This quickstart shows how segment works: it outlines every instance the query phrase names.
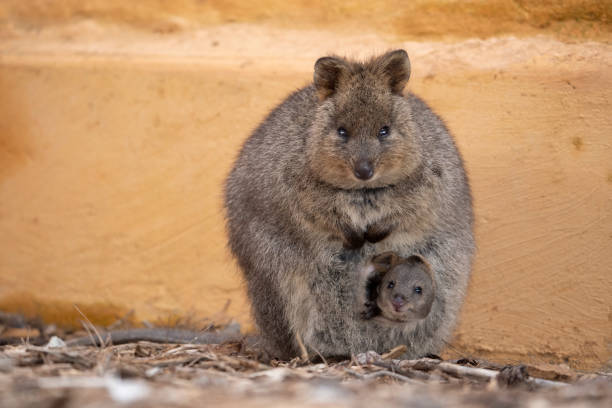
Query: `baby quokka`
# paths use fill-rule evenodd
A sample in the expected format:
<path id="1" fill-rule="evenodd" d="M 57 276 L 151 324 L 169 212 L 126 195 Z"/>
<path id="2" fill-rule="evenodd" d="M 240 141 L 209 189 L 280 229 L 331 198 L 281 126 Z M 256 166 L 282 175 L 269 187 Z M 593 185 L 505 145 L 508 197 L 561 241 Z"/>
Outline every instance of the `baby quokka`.
<path id="1" fill-rule="evenodd" d="M 404 324 L 414 323 L 427 317 L 431 309 L 435 293 L 435 287 L 431 268 L 424 258 L 418 255 L 412 255 L 406 258 L 400 256 L 392 252 L 386 252 L 375 256 L 360 270 L 360 278 L 361 283 L 357 297 L 358 312 L 363 320 L 374 319 L 382 324 Z"/>

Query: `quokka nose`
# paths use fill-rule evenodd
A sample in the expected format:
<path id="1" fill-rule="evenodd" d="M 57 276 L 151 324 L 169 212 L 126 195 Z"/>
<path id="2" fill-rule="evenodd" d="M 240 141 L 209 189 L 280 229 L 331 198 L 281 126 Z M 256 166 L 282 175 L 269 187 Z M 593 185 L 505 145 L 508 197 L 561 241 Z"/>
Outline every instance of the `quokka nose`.
<path id="1" fill-rule="evenodd" d="M 374 172 L 371 164 L 368 160 L 362 159 L 357 162 L 355 166 L 354 173 L 357 178 L 363 180 L 368 180 L 373 176 Z"/>

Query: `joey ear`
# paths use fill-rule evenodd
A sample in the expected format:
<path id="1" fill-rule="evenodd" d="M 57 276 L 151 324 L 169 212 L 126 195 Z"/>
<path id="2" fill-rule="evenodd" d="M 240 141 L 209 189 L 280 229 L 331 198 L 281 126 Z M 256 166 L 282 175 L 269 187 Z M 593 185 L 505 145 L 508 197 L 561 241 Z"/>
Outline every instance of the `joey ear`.
<path id="1" fill-rule="evenodd" d="M 404 88 L 409 80 L 411 69 L 410 61 L 406 51 L 402 49 L 398 49 L 387 53 L 377 58 L 372 62 L 375 70 L 378 74 L 386 78 L 393 93 L 401 95 Z"/>
<path id="2" fill-rule="evenodd" d="M 428 265 L 424 258 L 421 256 L 417 254 L 413 255 L 412 255 L 407 258 L 407 262 L 411 262 L 417 264 L 423 264 Z"/>
<path id="3" fill-rule="evenodd" d="M 392 252 L 386 252 L 374 256 L 371 261 L 376 267 L 381 268 L 386 268 L 388 269 L 399 262 L 399 258 L 396 253 Z"/>
<path id="4" fill-rule="evenodd" d="M 342 77 L 349 73 L 350 67 L 346 61 L 337 57 L 322 57 L 317 60 L 314 67 L 314 84 L 319 100 L 323 101 L 335 93 Z"/>
<path id="5" fill-rule="evenodd" d="M 412 255 L 406 259 L 406 262 L 409 262 L 413 265 L 417 265 L 422 267 L 431 278 L 432 280 L 432 284 L 434 283 L 433 272 L 432 268 L 428 261 L 423 257 L 421 255 L 415 254 L 416 255 Z"/>

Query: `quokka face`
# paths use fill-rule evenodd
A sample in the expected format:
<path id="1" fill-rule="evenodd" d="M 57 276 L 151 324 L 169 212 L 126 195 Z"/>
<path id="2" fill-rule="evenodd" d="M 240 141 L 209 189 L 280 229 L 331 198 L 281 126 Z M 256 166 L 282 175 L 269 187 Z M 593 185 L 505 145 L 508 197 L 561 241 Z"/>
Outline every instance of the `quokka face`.
<path id="1" fill-rule="evenodd" d="M 410 76 L 410 66 L 407 54 L 402 50 L 385 54 L 364 64 L 358 64 L 336 57 L 320 58 L 315 65 L 315 86 L 319 100 L 314 122 L 307 144 L 308 164 L 319 179 L 338 188 L 347 189 L 375 188 L 391 185 L 407 177 L 420 163 L 422 158 L 413 127 L 409 106 L 402 97 L 402 91 Z"/>
<path id="2" fill-rule="evenodd" d="M 383 316 L 391 321 L 402 322 L 410 322 L 424 319 L 430 312 L 435 296 L 435 285 L 433 280 L 431 268 L 422 257 L 414 255 L 404 259 L 400 263 L 392 267 L 385 275 L 378 289 L 377 303 Z"/>

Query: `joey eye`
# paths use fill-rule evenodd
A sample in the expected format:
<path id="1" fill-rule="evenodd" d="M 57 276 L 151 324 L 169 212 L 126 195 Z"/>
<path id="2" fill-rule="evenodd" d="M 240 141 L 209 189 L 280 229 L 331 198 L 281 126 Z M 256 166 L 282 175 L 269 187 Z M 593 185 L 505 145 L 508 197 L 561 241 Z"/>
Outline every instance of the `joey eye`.
<path id="1" fill-rule="evenodd" d="M 384 126 L 379 130 L 378 134 L 378 138 L 382 140 L 383 139 L 384 139 L 390 134 L 390 130 L 388 126 Z"/>
<path id="2" fill-rule="evenodd" d="M 417 294 L 422 294 L 422 287 L 418 286 L 417 286 L 415 287 L 414 288 L 414 292 Z"/>
<path id="3" fill-rule="evenodd" d="M 337 130 L 337 135 L 343 139 L 349 138 L 348 137 L 348 133 L 346 129 L 342 127 L 339 127 Z"/>
<path id="4" fill-rule="evenodd" d="M 395 282 L 394 281 L 390 281 L 387 286 L 387 288 L 391 289 L 394 288 L 395 284 Z"/>

